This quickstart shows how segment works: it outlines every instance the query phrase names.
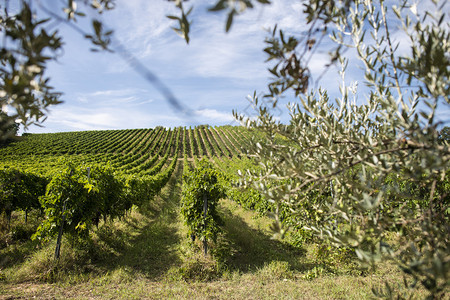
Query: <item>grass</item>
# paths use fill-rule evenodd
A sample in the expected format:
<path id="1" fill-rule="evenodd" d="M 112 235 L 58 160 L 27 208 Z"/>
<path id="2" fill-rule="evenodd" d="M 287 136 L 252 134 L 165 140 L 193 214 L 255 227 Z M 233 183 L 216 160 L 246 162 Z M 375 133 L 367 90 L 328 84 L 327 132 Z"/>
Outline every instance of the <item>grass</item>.
<path id="1" fill-rule="evenodd" d="M 180 183 L 174 178 L 181 178 L 181 166 L 159 196 L 145 207 L 134 208 L 129 216 L 123 219 L 104 223 L 92 235 L 90 240 L 80 249 L 70 247 L 66 239 L 63 244 L 61 257 L 57 263 L 53 258 L 55 240 L 36 248 L 36 244 L 23 239 L 0 249 L 0 299 L 36 298 L 43 299 L 95 299 L 108 298 L 131 299 L 301 299 L 366 299 L 372 297 L 371 286 L 382 286 L 385 279 L 394 284 L 401 283 L 399 272 L 389 265 L 385 265 L 375 273 L 358 276 L 344 268 L 326 265 L 327 261 L 317 259 L 317 245 L 306 245 L 302 248 L 295 247 L 283 241 L 273 239 L 268 229 L 271 220 L 243 209 L 229 200 L 221 201 L 219 209 L 224 221 L 223 232 L 216 245 L 211 245 L 211 253 L 205 257 L 202 253 L 200 243 L 191 241 L 179 213 Z M 413 295 L 422 299 L 424 294 Z M 14 221 L 21 224 L 20 217 Z"/>
<path id="2" fill-rule="evenodd" d="M 225 259 L 224 263 L 232 270 L 237 270 L 243 273 L 256 271 L 267 265 L 274 261 L 282 261 L 287 263 L 293 268 L 297 270 L 303 267 L 302 261 L 304 256 L 304 250 L 294 247 L 287 243 L 277 240 L 272 239 L 272 235 L 267 230 L 271 221 L 267 218 L 259 217 L 248 211 L 245 211 L 234 203 L 230 201 L 222 201 L 219 210 L 225 221 L 224 228 L 224 235 L 219 242 L 219 246 L 227 247 L 229 255 Z"/>
<path id="3" fill-rule="evenodd" d="M 382 284 L 382 280 L 378 275 L 367 278 L 356 278 L 352 276 L 325 276 L 317 278 L 312 281 L 284 279 L 262 279 L 253 274 L 245 274 L 229 279 L 220 279 L 209 282 L 163 281 L 155 281 L 143 278 L 125 281 L 111 280 L 106 281 L 101 278 L 95 278 L 85 283 L 69 284 L 60 283 L 56 284 L 36 283 L 25 283 L 8 286 L 4 297 L 30 298 L 49 299 L 74 298 L 81 299 L 112 298 L 135 299 L 246 299 L 369 299 L 373 297 L 370 288 L 370 284 Z"/>

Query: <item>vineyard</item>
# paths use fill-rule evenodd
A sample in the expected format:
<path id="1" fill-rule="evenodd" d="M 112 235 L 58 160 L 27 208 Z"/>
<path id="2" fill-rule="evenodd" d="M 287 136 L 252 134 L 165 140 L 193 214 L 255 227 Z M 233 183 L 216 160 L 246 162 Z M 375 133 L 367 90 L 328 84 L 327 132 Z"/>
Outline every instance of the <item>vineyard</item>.
<path id="1" fill-rule="evenodd" d="M 158 167 L 162 167 L 166 162 L 175 159 L 186 159 L 191 162 L 196 158 L 206 156 L 212 159 L 217 158 L 222 159 L 240 156 L 249 142 L 248 133 L 242 127 L 219 127 L 215 128 L 204 126 L 192 128 L 184 128 L 166 129 L 162 127 L 151 129 L 115 130 L 99 131 L 73 132 L 47 134 L 27 134 L 18 141 L 0 149 L 1 164 L 2 168 L 9 167 L 38 173 L 44 175 L 49 174 L 61 164 L 59 159 L 69 159 L 76 164 L 109 163 L 117 172 L 125 174 L 133 174 L 138 176 L 158 173 Z"/>
<path id="2" fill-rule="evenodd" d="M 14 211 L 24 211 L 27 219 L 28 212 L 34 209 L 44 210 L 45 216 L 32 238 L 40 240 L 55 236 L 60 230 L 75 237 L 86 237 L 93 225 L 98 226 L 101 219 L 106 220 L 124 216 L 134 205 L 140 206 L 152 200 L 166 184 L 179 163 L 183 164 L 183 169 L 187 172 L 198 164 L 199 158 L 205 158 L 224 170 L 229 162 L 239 162 L 250 142 L 250 132 L 241 127 L 224 126 L 220 127 L 199 126 L 194 128 L 182 128 L 168 129 L 164 128 L 75 132 L 48 134 L 29 134 L 14 142 L 0 149 L 0 184 L 3 190 L 0 209 L 5 215 L 9 222 Z M 227 178 L 232 179 L 237 174 L 235 169 Z M 230 179 L 226 184 L 231 190 Z"/>
<path id="3" fill-rule="evenodd" d="M 135 1 L 116 7 L 114 0 L 58 1 L 57 5 L 28 0 L 4 1 L 0 5 L 1 57 L 0 90 L 0 299 L 374 299 L 450 299 L 450 181 L 449 72 L 450 68 L 449 1 L 329 1 L 282 1 L 273 4 L 268 0 L 218 0 L 210 6 L 199 1 L 163 1 L 172 8 Z M 164 101 L 177 112 L 176 118 L 188 113 L 212 122 L 226 110 L 233 108 L 233 116 L 242 126 L 208 126 L 71 132 L 17 135 L 20 128 L 43 124 L 55 106 L 67 100 L 72 104 L 52 115 L 49 129 L 79 128 L 120 119 L 122 128 L 155 121 L 154 116 L 164 117 L 165 125 L 173 121 L 155 99 Z M 91 50 L 115 53 L 90 61 L 74 33 L 91 44 Z M 188 50 L 166 33 L 166 25 L 172 27 L 192 47 Z M 254 90 L 244 111 L 238 110 L 241 91 Z M 259 55 L 264 54 L 270 77 L 260 76 Z M 218 19 L 226 20 L 224 31 L 235 31 L 225 39 L 217 29 Z M 100 15 L 109 10 L 117 11 L 108 17 Z M 71 35 L 60 27 L 73 28 Z M 253 47 L 262 41 L 257 53 Z"/>
<path id="4" fill-rule="evenodd" d="M 322 220 L 327 217 L 315 205 L 333 194 L 330 189 L 305 194 L 307 201 L 300 202 L 295 215 L 290 204 L 278 205 L 244 179 L 243 172 L 257 173 L 261 170 L 248 150 L 266 137 L 260 132 L 242 127 L 224 126 L 220 127 L 200 126 L 194 128 L 166 128 L 92 131 L 43 134 L 27 134 L 0 147 L 0 211 L 1 215 L 0 280 L 19 282 L 37 279 L 41 282 L 60 281 L 77 267 L 76 276 L 92 276 L 93 272 L 87 266 L 96 260 L 121 266 L 121 256 L 113 253 L 121 252 L 124 257 L 128 251 L 122 246 L 114 250 L 106 250 L 96 244 L 106 241 L 112 245 L 128 243 L 133 257 L 131 266 L 149 276 L 161 269 L 166 269 L 165 280 L 210 280 L 234 270 L 238 272 L 261 272 L 266 269 L 278 279 L 297 278 L 304 280 L 318 280 L 325 274 L 353 279 L 366 272 L 359 269 L 354 249 L 347 247 L 334 248 L 329 243 L 319 240 L 302 227 L 302 219 Z M 168 239 L 177 243 L 181 239 L 170 234 L 171 230 L 181 231 L 182 250 L 177 250 L 185 260 L 175 271 L 166 268 L 178 260 L 162 250 Z M 134 224 L 136 220 L 152 216 L 158 210 L 167 227 L 163 231 L 149 220 Z M 280 221 L 291 229 L 284 237 L 276 236 L 276 241 L 272 240 L 276 225 Z M 391 282 L 398 282 L 400 277 L 387 266 L 376 280 L 390 278 Z M 289 187 L 289 178 L 271 182 L 267 189 Z M 140 264 L 141 256 L 161 260 L 162 266 L 155 267 L 155 263 Z M 353 291 L 355 298 L 371 295 L 370 284 L 363 291 Z M 297 147 L 280 136 L 274 136 L 279 145 Z M 25 261 L 29 259 L 39 265 L 30 272 Z M 132 239 L 135 230 L 148 237 L 137 240 Z M 402 183 L 405 190 L 416 192 L 416 187 Z M 435 186 L 438 191 L 445 189 L 446 181 Z M 121 231 L 124 226 L 128 228 L 130 238 Z M 111 271 L 96 270 L 105 276 Z M 257 221 L 256 230 L 248 225 Z M 394 177 L 390 177 L 388 184 L 393 184 Z M 249 284 L 253 284 L 254 278 L 249 278 Z M 337 290 L 335 296 L 339 297 L 341 290 Z M 76 259 L 80 252 L 83 260 Z M 347 288 L 345 283 L 337 287 Z M 134 272 L 127 276 L 134 278 Z"/>

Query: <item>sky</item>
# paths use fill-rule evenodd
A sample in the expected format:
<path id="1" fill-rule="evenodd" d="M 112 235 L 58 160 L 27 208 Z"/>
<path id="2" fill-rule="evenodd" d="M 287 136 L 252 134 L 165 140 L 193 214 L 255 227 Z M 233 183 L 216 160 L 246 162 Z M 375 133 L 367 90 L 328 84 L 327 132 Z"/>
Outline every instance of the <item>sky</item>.
<path id="1" fill-rule="evenodd" d="M 34 133 L 91 130 L 190 126 L 203 124 L 216 125 L 238 124 L 232 114 L 232 109 L 250 116 L 256 114 L 249 106 L 248 95 L 265 93 L 270 75 L 267 68 L 264 39 L 268 36 L 267 30 L 276 24 L 288 32 L 302 32 L 307 28 L 302 13 L 301 1 L 279 0 L 268 6 L 259 5 L 236 18 L 229 33 L 225 33 L 226 13 L 208 13 L 205 1 L 187 1 L 184 6 L 194 5 L 189 45 L 171 29 L 176 24 L 165 16 L 172 14 L 179 15 L 172 2 L 161 1 L 135 0 L 117 0 L 115 9 L 102 14 L 101 19 L 107 27 L 114 30 L 114 38 L 168 87 L 182 105 L 190 110 L 191 114 L 184 114 L 174 108 L 157 89 L 117 53 L 97 52 L 90 51 L 91 45 L 81 34 L 63 23 L 57 24 L 57 28 L 64 37 L 64 50 L 57 62 L 49 64 L 47 75 L 51 78 L 50 84 L 63 93 L 62 99 L 64 103 L 51 108 L 43 127 L 31 126 L 27 132 Z M 341 81 L 334 66 L 322 78 L 318 84 L 336 94 Z M 316 53 L 309 66 L 314 79 L 322 73 L 327 57 L 327 48 Z M 347 71 L 346 82 L 351 84 L 361 80 L 363 75 L 358 65 L 351 65 Z M 94 14 L 80 3 L 77 8 L 87 13 L 87 17 L 78 19 L 77 26 L 86 31 L 90 30 L 87 23 Z M 65 16 L 55 5 L 56 0 L 40 0 L 36 2 Z M 275 116 L 285 123 L 289 119 L 288 110 L 280 109 L 275 112 Z M 282 109 L 292 99 L 281 100 Z"/>
<path id="2" fill-rule="evenodd" d="M 119 42 L 166 85 L 180 102 L 193 113 L 186 115 L 174 109 L 153 86 L 116 53 L 90 52 L 91 44 L 81 34 L 64 24 L 59 24 L 58 29 L 64 37 L 64 51 L 56 63 L 50 63 L 47 74 L 51 79 L 50 84 L 63 93 L 62 99 L 64 103 L 50 108 L 44 127 L 30 126 L 28 133 L 88 130 L 188 126 L 204 124 L 217 125 L 237 124 L 232 114 L 232 109 L 250 115 L 254 114 L 246 97 L 255 91 L 259 94 L 265 93 L 269 76 L 267 58 L 263 50 L 267 29 L 276 24 L 287 31 L 298 32 L 305 29 L 305 24 L 301 17 L 302 5 L 297 1 L 276 1 L 270 6 L 258 6 L 235 19 L 231 31 L 225 34 L 226 15 L 222 13 L 215 14 L 207 12 L 205 1 L 188 1 L 185 5 L 194 5 L 193 20 L 189 45 L 171 29 L 176 24 L 165 16 L 171 14 L 179 14 L 171 1 L 153 1 L 149 6 L 147 0 L 118 0 L 116 8 L 102 14 L 102 21 L 114 31 L 115 39 Z M 90 17 L 89 9 L 79 4 L 79 8 L 88 14 L 86 18 L 78 18 L 77 26 L 89 32 L 88 21 Z M 53 1 L 40 0 L 41 4 L 50 9 Z M 287 119 L 287 112 L 276 111 L 277 117 Z"/>

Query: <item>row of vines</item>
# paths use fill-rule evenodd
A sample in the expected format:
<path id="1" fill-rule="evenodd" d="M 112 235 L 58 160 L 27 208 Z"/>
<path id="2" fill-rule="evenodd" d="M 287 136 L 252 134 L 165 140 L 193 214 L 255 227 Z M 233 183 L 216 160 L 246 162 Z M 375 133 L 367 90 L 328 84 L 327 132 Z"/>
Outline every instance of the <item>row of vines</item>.
<path id="1" fill-rule="evenodd" d="M 133 155 L 150 151 L 154 152 L 156 145 L 160 146 L 160 139 L 175 132 L 183 132 L 177 137 L 191 147 L 186 154 L 190 158 L 208 155 L 209 157 L 226 155 L 231 156 L 242 151 L 242 148 L 248 146 L 249 141 L 246 137 L 247 133 L 238 127 L 227 126 L 213 127 L 203 125 L 192 128 L 182 128 L 168 129 L 161 127 L 153 129 L 109 130 L 36 134 L 26 134 L 6 147 L 0 148 L 0 157 L 36 155 L 107 155 L 116 160 L 119 155 Z M 171 149 L 175 151 L 180 149 Z M 180 150 L 180 154 L 184 155 Z"/>
<path id="2" fill-rule="evenodd" d="M 183 169 L 181 211 L 191 238 L 201 241 L 206 252 L 221 233 L 221 219 L 216 209 L 219 198 L 229 198 L 246 209 L 278 217 L 274 226 L 280 222 L 291 230 L 288 235 L 290 242 L 299 246 L 314 239 L 311 231 L 305 230 L 303 220 L 310 219 L 320 222 L 328 216 L 316 208 L 324 199 L 333 197 L 333 185 L 319 193 L 312 191 L 305 195 L 306 201 L 296 201 L 295 209 L 301 213 L 292 214 L 292 206 L 287 203 L 276 203 L 260 193 L 244 175 L 245 170 L 251 170 L 255 175 L 262 168 L 246 153 L 246 149 L 262 141 L 260 133 L 240 127 L 217 127 L 199 126 L 194 128 L 167 128 L 77 132 L 50 134 L 35 134 L 29 135 L 0 149 L 0 213 L 8 225 L 14 212 L 21 214 L 26 219 L 31 215 L 38 218 L 38 225 L 31 238 L 40 241 L 60 236 L 62 232 L 73 244 L 82 243 L 96 227 L 110 220 L 125 217 L 133 207 L 141 207 L 151 202 L 167 183 L 177 167 Z M 416 193 L 418 199 L 423 199 L 420 188 L 398 180 L 393 173 L 388 184 L 396 187 L 406 194 Z M 274 191 L 291 186 L 290 178 L 280 181 L 274 181 L 266 187 Z M 441 194 L 448 192 L 448 180 L 436 183 L 436 191 Z M 338 249 L 336 255 L 347 253 L 354 255 L 352 249 Z M 327 244 L 320 244 L 320 248 L 332 253 Z M 280 136 L 279 145 L 290 143 Z M 276 232 L 280 228 L 271 228 Z"/>
<path id="3" fill-rule="evenodd" d="M 186 172 L 199 164 L 199 157 L 217 158 L 222 164 L 225 159 L 237 158 L 242 155 L 244 146 L 248 145 L 248 133 L 237 127 L 216 127 L 201 126 L 193 128 L 182 128 L 168 129 L 161 127 L 152 129 L 114 130 L 57 133 L 53 134 L 28 134 L 0 149 L 0 213 L 10 222 L 11 214 L 16 211 L 23 211 L 26 219 L 30 211 L 37 210 L 41 220 L 33 239 L 43 240 L 56 236 L 61 230 L 75 242 L 89 235 L 90 231 L 102 221 L 124 217 L 133 206 L 140 206 L 152 200 L 166 184 L 174 171 L 179 160 L 183 160 L 183 167 Z"/>

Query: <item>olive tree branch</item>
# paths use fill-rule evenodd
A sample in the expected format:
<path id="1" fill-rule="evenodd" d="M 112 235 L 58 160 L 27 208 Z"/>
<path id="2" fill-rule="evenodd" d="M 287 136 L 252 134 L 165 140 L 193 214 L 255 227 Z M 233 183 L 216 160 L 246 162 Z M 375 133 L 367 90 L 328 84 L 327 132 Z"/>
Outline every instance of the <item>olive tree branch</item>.
<path id="1" fill-rule="evenodd" d="M 291 193 L 295 193 L 299 191 L 304 187 L 311 183 L 319 183 L 325 181 L 327 181 L 333 177 L 342 173 L 359 164 L 364 163 L 367 159 L 362 159 L 352 162 L 345 167 L 338 170 L 322 177 L 312 178 L 305 180 L 302 184 L 290 191 Z M 410 143 L 412 144 L 407 144 L 407 147 L 399 147 L 391 149 L 380 151 L 371 155 L 371 157 L 376 157 L 385 154 L 403 151 L 412 150 L 422 150 L 430 148 L 426 145 Z M 449 152 L 445 153 L 449 155 Z"/>
<path id="2" fill-rule="evenodd" d="M 385 29 L 386 37 L 388 44 L 390 55 L 390 59 L 392 64 L 394 75 L 394 77 L 400 100 L 401 99 L 403 99 L 401 88 L 401 86 L 399 82 L 398 73 L 395 60 L 394 51 L 392 46 L 392 42 L 390 36 L 390 32 L 388 27 L 388 23 L 386 17 L 386 9 L 384 5 L 384 0 L 381 0 L 380 3 L 383 21 Z"/>

